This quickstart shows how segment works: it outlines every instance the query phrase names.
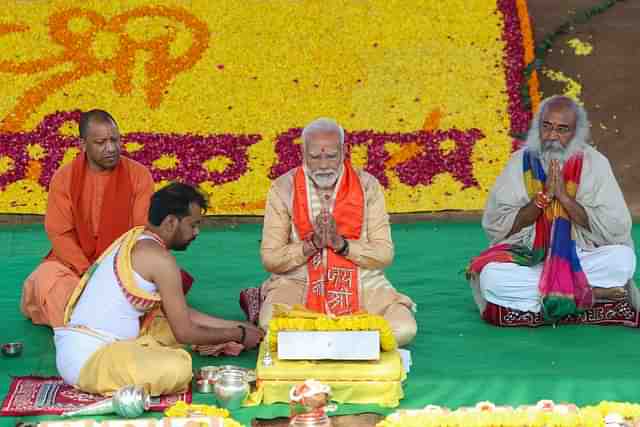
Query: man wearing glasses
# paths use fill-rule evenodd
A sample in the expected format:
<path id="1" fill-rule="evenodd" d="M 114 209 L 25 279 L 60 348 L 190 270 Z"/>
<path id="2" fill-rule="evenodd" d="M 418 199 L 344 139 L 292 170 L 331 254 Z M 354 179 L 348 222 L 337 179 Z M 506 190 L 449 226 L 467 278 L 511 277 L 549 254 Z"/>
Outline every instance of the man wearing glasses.
<path id="1" fill-rule="evenodd" d="M 585 110 L 568 97 L 554 96 L 543 101 L 530 129 L 525 146 L 514 154 L 492 188 L 481 223 L 491 242 L 490 248 L 472 260 L 468 272 L 476 301 L 486 321 L 488 305 L 526 312 L 542 313 L 546 321 L 556 321 L 570 314 L 578 314 L 595 302 L 627 300 L 637 309 L 639 291 L 631 280 L 635 272 L 636 260 L 631 233 L 632 219 L 622 193 L 607 159 L 590 144 L 590 126 Z"/>

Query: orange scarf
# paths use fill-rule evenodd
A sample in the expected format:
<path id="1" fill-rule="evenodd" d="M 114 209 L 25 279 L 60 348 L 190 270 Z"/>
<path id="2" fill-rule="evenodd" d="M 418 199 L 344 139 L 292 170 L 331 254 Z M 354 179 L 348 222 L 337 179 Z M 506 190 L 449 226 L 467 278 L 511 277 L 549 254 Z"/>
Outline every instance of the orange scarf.
<path id="1" fill-rule="evenodd" d="M 100 222 L 97 237 L 90 228 L 89 213 L 83 212 L 80 207 L 86 173 L 88 166 L 84 152 L 75 158 L 72 165 L 71 191 L 72 199 L 72 211 L 77 239 L 85 255 L 92 263 L 119 237 L 129 230 L 132 226 L 130 222 L 130 213 L 133 208 L 132 203 L 133 199 L 132 195 L 133 190 L 126 158 L 121 158 L 113 171 L 106 187 L 101 209 Z"/>
<path id="2" fill-rule="evenodd" d="M 360 310 L 359 292 L 359 277 L 357 265 L 343 256 L 338 255 L 331 248 L 326 248 L 307 260 L 308 277 L 305 306 L 313 311 L 336 315 L 345 315 L 355 313 Z M 338 233 L 348 240 L 356 240 L 360 238 L 364 217 L 364 192 L 357 174 L 349 162 L 345 161 L 343 174 L 340 180 L 333 213 L 337 226 Z M 307 194 L 307 179 L 303 167 L 299 167 L 294 176 L 293 221 L 297 233 L 303 241 L 313 234 L 313 224 Z"/>

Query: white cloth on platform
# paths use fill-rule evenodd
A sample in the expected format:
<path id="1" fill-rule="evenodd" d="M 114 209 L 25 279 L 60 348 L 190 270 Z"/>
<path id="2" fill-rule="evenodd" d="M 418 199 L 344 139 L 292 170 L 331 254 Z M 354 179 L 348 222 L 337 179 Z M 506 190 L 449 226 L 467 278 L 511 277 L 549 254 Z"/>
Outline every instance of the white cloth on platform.
<path id="1" fill-rule="evenodd" d="M 513 263 L 502 263 L 494 262 L 486 265 L 479 277 L 480 291 L 484 299 L 494 304 L 522 311 L 538 312 L 542 309 L 538 287 L 543 264 L 532 267 L 520 266 Z M 607 288 L 624 286 L 633 277 L 636 266 L 636 256 L 633 250 L 625 245 L 609 245 L 590 250 L 576 249 L 583 270 L 591 287 Z"/>

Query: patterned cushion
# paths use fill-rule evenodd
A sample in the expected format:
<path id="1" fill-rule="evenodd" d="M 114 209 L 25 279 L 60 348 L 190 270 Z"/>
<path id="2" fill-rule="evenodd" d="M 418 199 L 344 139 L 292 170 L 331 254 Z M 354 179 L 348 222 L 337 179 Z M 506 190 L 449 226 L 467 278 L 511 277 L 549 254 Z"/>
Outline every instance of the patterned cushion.
<path id="1" fill-rule="evenodd" d="M 595 303 L 593 307 L 587 310 L 579 316 L 568 316 L 561 320 L 558 324 L 576 324 L 609 325 L 625 326 L 635 328 L 640 327 L 640 315 L 628 301 L 620 301 L 618 302 L 601 302 Z M 482 317 L 488 323 L 502 327 L 537 327 L 551 324 L 544 321 L 542 313 L 525 312 L 501 306 L 488 302 Z"/>

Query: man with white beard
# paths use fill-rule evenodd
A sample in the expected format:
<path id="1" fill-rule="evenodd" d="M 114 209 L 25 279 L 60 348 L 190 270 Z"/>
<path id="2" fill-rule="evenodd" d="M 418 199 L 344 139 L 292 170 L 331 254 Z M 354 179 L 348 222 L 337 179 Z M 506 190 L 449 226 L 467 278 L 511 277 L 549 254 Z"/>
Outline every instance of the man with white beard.
<path id="1" fill-rule="evenodd" d="M 638 290 L 631 280 L 635 272 L 636 260 L 631 233 L 632 219 L 622 193 L 607 159 L 590 144 L 590 127 L 585 110 L 567 97 L 553 96 L 542 103 L 529 131 L 525 147 L 515 153 L 493 187 L 483 216 L 482 225 L 491 242 L 491 248 L 472 260 L 468 271 L 476 301 L 485 320 L 487 302 L 510 309 L 544 314 L 545 320 L 556 320 L 568 314 L 578 314 L 596 302 L 603 300 L 614 301 L 628 299 L 637 310 Z M 565 310 L 559 310 L 550 301 L 559 295 L 566 300 Z"/>
<path id="2" fill-rule="evenodd" d="M 273 312 L 273 304 L 278 303 L 289 305 L 302 304 L 313 311 L 336 315 L 345 315 L 363 311 L 384 316 L 389 322 L 399 345 L 406 345 L 416 336 L 417 327 L 412 311 L 415 305 L 410 298 L 396 291 L 381 271 L 392 263 L 394 250 L 383 191 L 375 177 L 363 171 L 356 171 L 345 157 L 344 130 L 332 119 L 320 118 L 309 124 L 302 132 L 303 150 L 303 165 L 290 171 L 273 182 L 266 203 L 261 250 L 262 263 L 272 275 L 261 287 L 262 303 L 259 314 L 259 325 L 266 329 Z"/>

